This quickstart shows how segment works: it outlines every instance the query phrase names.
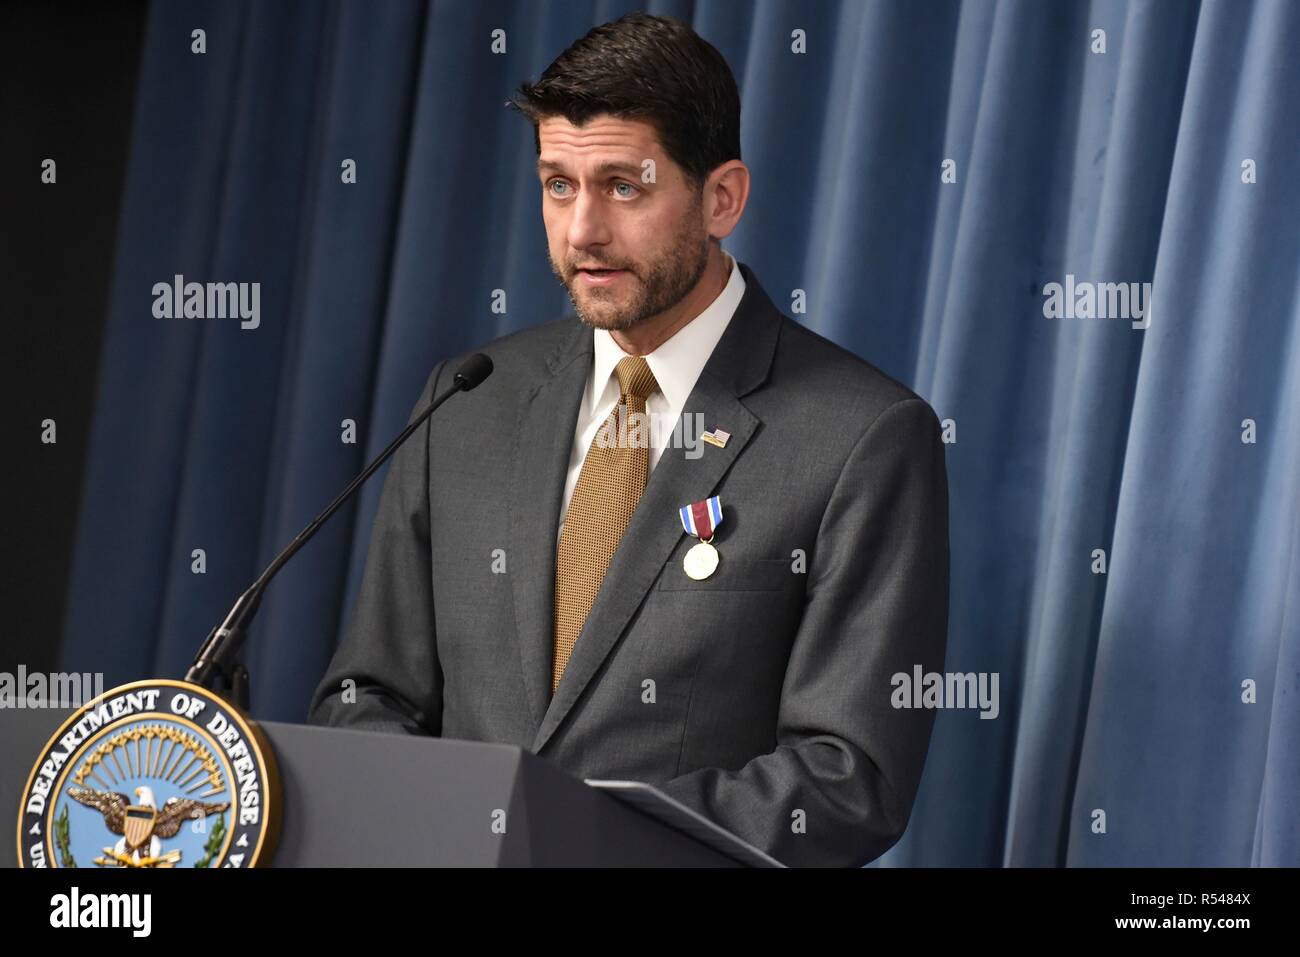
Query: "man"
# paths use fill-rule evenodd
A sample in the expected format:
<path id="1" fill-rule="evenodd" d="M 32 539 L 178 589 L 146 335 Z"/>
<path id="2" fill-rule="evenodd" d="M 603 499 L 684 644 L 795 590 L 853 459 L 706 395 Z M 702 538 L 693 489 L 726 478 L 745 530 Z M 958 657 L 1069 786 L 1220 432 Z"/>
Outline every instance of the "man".
<path id="1" fill-rule="evenodd" d="M 787 864 L 863 865 L 896 843 L 908 822 L 932 728 L 933 711 L 895 707 L 892 676 L 943 670 L 948 595 L 947 487 L 940 427 L 929 405 L 867 363 L 780 314 L 750 269 L 720 249 L 743 215 L 751 181 L 739 151 L 739 95 L 720 53 L 677 20 L 634 14 L 593 30 L 563 53 L 514 103 L 535 124 L 543 213 L 552 268 L 569 293 L 578 316 L 523 330 L 482 347 L 496 368 L 485 384 L 443 406 L 394 457 L 379 506 L 363 582 L 348 633 L 312 700 L 311 719 L 318 723 L 517 744 L 581 777 L 645 780 Z M 447 385 L 462 356 L 434 367 L 416 409 Z"/>

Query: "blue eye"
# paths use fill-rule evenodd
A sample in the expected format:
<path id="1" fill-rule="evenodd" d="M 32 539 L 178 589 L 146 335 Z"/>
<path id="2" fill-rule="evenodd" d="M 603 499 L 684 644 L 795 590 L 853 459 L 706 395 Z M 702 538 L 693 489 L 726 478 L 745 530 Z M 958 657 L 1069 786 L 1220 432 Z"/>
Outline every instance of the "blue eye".
<path id="1" fill-rule="evenodd" d="M 552 180 L 550 184 L 548 184 L 548 190 L 549 188 L 554 196 L 553 186 L 561 185 L 559 186 L 567 185 L 563 181 L 556 179 L 558 180 Z"/>
<path id="2" fill-rule="evenodd" d="M 635 193 L 636 189 L 632 184 L 624 182 L 619 183 L 615 184 L 615 188 L 626 187 L 631 190 Z M 630 194 L 623 194 L 624 198 L 630 198 Z"/>

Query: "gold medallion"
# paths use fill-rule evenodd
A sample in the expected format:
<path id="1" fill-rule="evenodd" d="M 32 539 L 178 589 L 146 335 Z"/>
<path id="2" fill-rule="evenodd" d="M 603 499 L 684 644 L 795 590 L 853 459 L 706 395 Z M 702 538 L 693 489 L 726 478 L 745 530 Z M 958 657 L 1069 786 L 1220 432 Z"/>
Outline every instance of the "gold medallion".
<path id="1" fill-rule="evenodd" d="M 706 579 L 713 574 L 717 567 L 720 559 L 718 551 L 711 543 L 712 535 L 709 540 L 699 542 L 686 552 L 683 563 L 685 572 L 689 577 L 695 580 L 701 580 Z"/>

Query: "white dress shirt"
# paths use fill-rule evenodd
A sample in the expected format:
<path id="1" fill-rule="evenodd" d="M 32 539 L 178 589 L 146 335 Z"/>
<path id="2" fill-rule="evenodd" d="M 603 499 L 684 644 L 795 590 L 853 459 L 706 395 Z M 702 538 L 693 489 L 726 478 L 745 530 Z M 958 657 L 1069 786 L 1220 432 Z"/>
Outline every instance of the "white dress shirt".
<path id="1" fill-rule="evenodd" d="M 731 272 L 723 291 L 702 313 L 680 329 L 645 358 L 660 388 L 647 399 L 646 408 L 653 426 L 650 430 L 649 469 L 653 471 L 703 368 L 730 321 L 744 294 L 745 281 L 733 258 L 723 251 Z M 560 532 L 587 453 L 598 431 L 616 408 L 620 395 L 619 383 L 614 371 L 619 361 L 628 355 L 606 330 L 595 328 L 593 364 L 578 414 L 561 510 Z"/>

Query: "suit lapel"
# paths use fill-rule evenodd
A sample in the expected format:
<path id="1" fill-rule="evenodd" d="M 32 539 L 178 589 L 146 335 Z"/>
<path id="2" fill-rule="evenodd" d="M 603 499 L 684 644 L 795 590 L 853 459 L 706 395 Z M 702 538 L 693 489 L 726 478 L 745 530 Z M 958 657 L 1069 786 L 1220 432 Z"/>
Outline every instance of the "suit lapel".
<path id="1" fill-rule="evenodd" d="M 558 521 L 579 407 L 591 369 L 593 350 L 593 331 L 575 318 L 571 335 L 547 360 L 548 370 L 540 384 L 522 397 L 516 430 L 516 446 L 510 496 L 510 523 L 512 547 L 506 556 L 512 585 L 523 674 L 534 728 L 540 726 L 551 696 L 554 583 Z"/>
<path id="2" fill-rule="evenodd" d="M 555 536 L 577 409 L 591 361 L 562 363 L 550 385 L 543 385 L 521 416 L 521 449 L 516 476 L 517 549 L 526 566 L 515 565 L 516 598 L 526 682 L 534 717 L 543 716 L 532 750 L 539 753 L 582 694 L 622 634 L 684 532 L 676 516 L 679 506 L 709 497 L 762 423 L 739 399 L 766 381 L 780 328 L 780 315 L 747 266 L 738 263 L 746 282 L 746 292 L 686 402 L 683 414 L 702 413 L 704 429 L 723 428 L 732 434 L 724 448 L 703 444 L 700 458 L 686 459 L 684 449 L 666 448 L 650 477 L 610 566 L 557 689 L 548 706 L 552 660 Z M 586 330 L 585 341 L 590 353 L 591 333 Z"/>

